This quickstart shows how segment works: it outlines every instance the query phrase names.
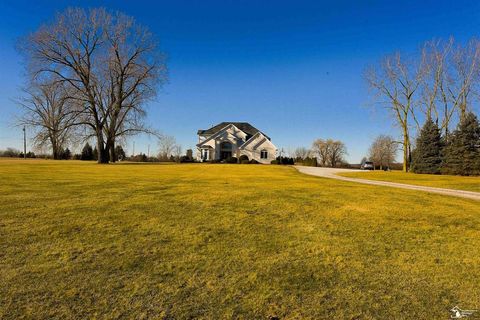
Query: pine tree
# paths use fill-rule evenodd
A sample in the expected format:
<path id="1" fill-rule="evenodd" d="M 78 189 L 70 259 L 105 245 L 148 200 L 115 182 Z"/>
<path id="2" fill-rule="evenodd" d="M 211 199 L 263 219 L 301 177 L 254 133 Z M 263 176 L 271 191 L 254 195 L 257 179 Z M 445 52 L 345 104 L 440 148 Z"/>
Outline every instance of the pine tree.
<path id="1" fill-rule="evenodd" d="M 440 130 L 437 124 L 431 119 L 428 118 L 421 130 L 416 142 L 416 148 L 413 153 L 412 171 L 416 173 L 439 174 L 442 161 L 442 154 L 443 144 Z"/>
<path id="2" fill-rule="evenodd" d="M 87 142 L 83 148 L 81 154 L 81 160 L 92 160 L 94 159 L 94 155 L 93 150 L 89 143 Z"/>
<path id="3" fill-rule="evenodd" d="M 449 139 L 449 142 L 446 148 L 444 163 L 442 170 L 443 173 L 460 175 L 480 175 L 480 125 L 476 116 L 471 112 L 466 114 L 460 122 L 458 126 Z"/>
<path id="4" fill-rule="evenodd" d="M 122 146 L 118 145 L 116 146 L 115 147 L 115 157 L 116 157 L 115 161 L 124 160 L 126 158 L 126 154 Z"/>

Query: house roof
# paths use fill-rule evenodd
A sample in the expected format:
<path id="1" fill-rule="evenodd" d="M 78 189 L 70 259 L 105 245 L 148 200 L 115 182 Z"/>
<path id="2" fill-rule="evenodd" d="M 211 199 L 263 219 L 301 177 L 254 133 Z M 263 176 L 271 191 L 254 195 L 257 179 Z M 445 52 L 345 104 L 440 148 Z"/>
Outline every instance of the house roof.
<path id="1" fill-rule="evenodd" d="M 249 124 L 247 123 L 240 123 L 242 124 L 246 124 L 250 126 L 257 131 L 256 133 L 250 136 L 248 132 L 242 131 L 246 133 L 247 133 L 247 140 L 238 148 L 242 149 L 253 141 L 254 141 L 257 136 L 259 136 L 263 137 L 263 140 L 258 143 L 257 144 L 254 148 L 266 141 L 272 145 L 274 146 L 269 137 L 264 134 L 260 131 Z M 198 144 L 196 146 L 203 149 L 207 142 L 213 139 L 214 139 L 227 129 L 233 127 L 234 127 L 238 129 L 240 128 L 236 127 L 235 123 L 223 122 L 220 124 L 226 124 L 226 125 L 207 137 L 207 138 Z M 203 130 L 199 130 L 199 132 L 201 131 Z M 212 129 L 214 128 L 213 126 Z"/>
<path id="2" fill-rule="evenodd" d="M 250 124 L 246 122 L 222 122 L 208 129 L 204 130 L 198 130 L 198 135 L 210 135 L 215 133 L 229 125 L 232 124 L 239 129 L 247 134 L 253 136 L 258 132 L 261 131 L 254 127 Z"/>
<path id="3" fill-rule="evenodd" d="M 253 149 L 257 149 L 258 147 L 266 141 L 270 144 L 276 148 L 273 144 L 268 137 L 261 132 L 256 132 L 258 133 L 253 136 L 247 141 L 238 148 L 243 149 L 244 149 L 255 140 L 258 136 L 263 137 L 263 139 L 261 139 L 257 142 L 253 148 Z"/>

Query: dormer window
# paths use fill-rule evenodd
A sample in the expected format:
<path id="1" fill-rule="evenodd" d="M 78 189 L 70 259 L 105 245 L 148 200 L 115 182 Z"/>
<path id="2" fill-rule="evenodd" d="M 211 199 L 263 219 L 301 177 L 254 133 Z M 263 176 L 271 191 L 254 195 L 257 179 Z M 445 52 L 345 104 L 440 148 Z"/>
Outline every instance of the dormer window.
<path id="1" fill-rule="evenodd" d="M 267 150 L 261 150 L 260 158 L 262 159 L 266 159 L 268 158 L 268 154 Z"/>

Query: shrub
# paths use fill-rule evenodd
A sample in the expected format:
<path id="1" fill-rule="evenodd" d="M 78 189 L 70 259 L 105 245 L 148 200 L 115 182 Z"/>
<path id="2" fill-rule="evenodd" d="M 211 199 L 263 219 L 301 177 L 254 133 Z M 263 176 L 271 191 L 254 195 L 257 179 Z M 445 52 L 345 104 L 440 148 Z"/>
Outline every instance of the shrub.
<path id="1" fill-rule="evenodd" d="M 29 152 L 26 153 L 26 158 L 36 158 L 36 156 L 34 152 L 29 151 Z M 19 153 L 18 157 L 20 158 L 24 158 L 24 155 L 22 151 L 21 153 Z"/>
<path id="2" fill-rule="evenodd" d="M 228 163 L 232 164 L 234 163 L 238 163 L 238 159 L 235 157 L 230 157 L 226 159 L 225 162 Z"/>
<path id="3" fill-rule="evenodd" d="M 141 153 L 134 156 L 130 157 L 127 159 L 128 161 L 137 162 L 148 162 L 149 159 L 145 154 Z"/>
<path id="4" fill-rule="evenodd" d="M 291 165 L 295 164 L 294 163 L 294 159 L 293 158 L 285 157 L 280 157 L 280 156 L 275 159 L 277 160 L 272 160 L 271 164 Z M 273 162 L 276 161 L 275 163 Z"/>
<path id="5" fill-rule="evenodd" d="M 239 162 L 242 163 L 244 163 L 245 159 L 248 163 L 249 159 L 248 156 L 244 155 L 241 155 L 239 158 Z"/>
<path id="6" fill-rule="evenodd" d="M 248 164 L 251 162 L 247 159 L 244 159 L 239 161 L 241 162 L 239 163 L 244 164 Z"/>
<path id="7" fill-rule="evenodd" d="M 251 164 L 259 164 L 259 162 L 253 159 L 248 162 Z"/>
<path id="8" fill-rule="evenodd" d="M 186 156 L 182 156 L 179 158 L 179 162 L 182 163 L 189 163 L 193 162 L 193 158 L 188 157 L 190 156 L 184 155 Z"/>

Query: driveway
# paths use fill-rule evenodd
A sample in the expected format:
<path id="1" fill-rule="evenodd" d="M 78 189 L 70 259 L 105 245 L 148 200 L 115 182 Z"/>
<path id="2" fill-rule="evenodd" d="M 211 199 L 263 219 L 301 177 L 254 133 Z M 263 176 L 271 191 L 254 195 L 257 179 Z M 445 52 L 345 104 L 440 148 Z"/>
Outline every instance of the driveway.
<path id="1" fill-rule="evenodd" d="M 356 178 L 344 177 L 337 175 L 337 173 L 346 172 L 363 172 L 365 171 L 350 169 L 328 168 L 316 167 L 294 166 L 298 171 L 305 174 L 327 178 L 330 178 L 344 181 L 360 183 L 372 185 L 392 187 L 433 193 L 459 197 L 476 200 L 480 201 L 480 193 L 478 192 L 466 191 L 450 189 L 422 186 L 391 182 L 383 181 L 378 181 Z"/>

